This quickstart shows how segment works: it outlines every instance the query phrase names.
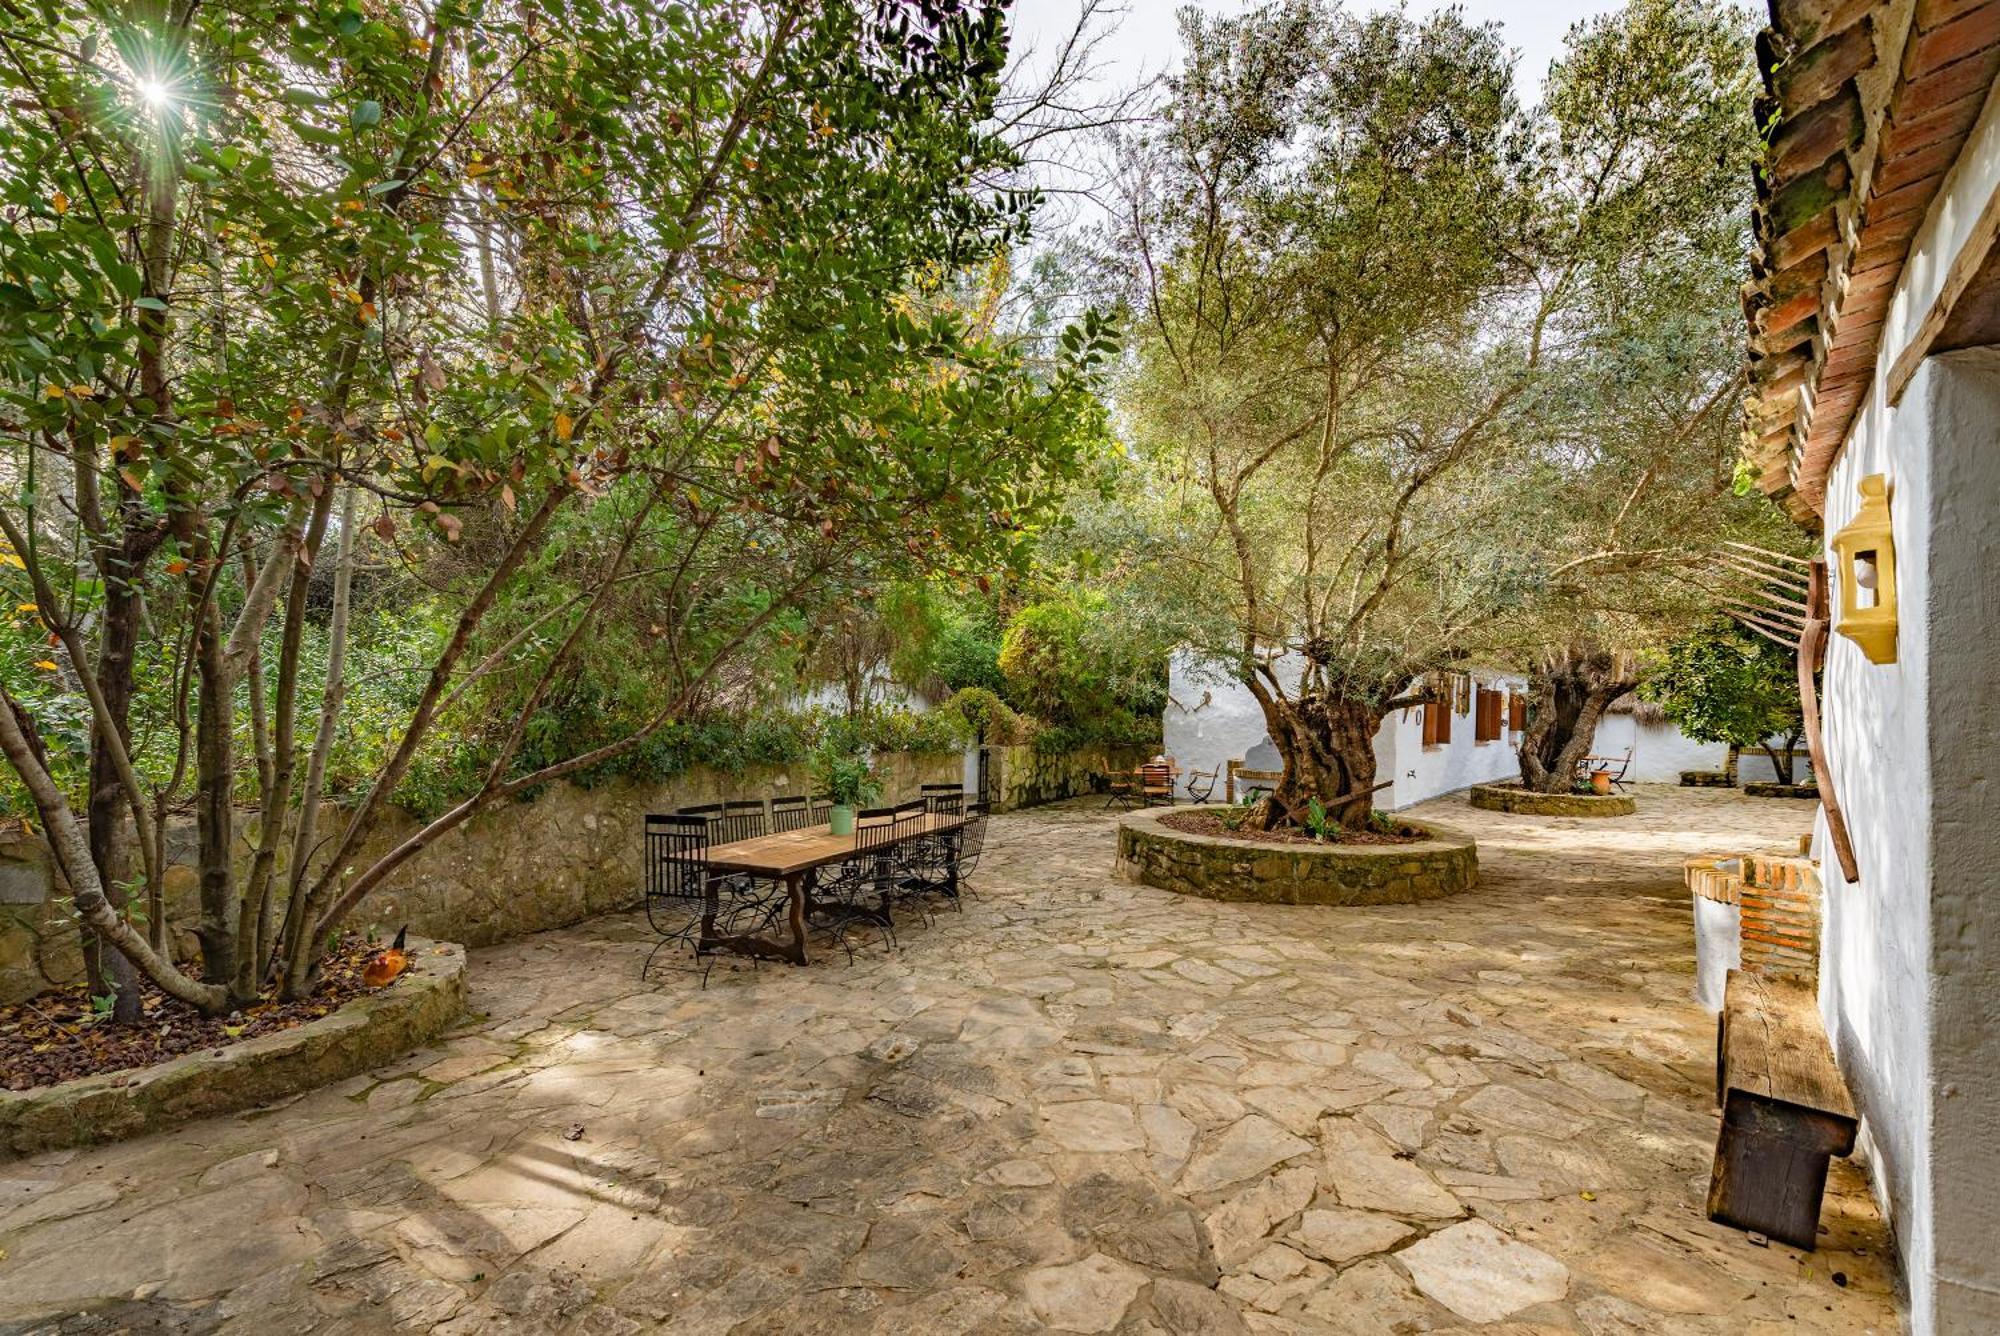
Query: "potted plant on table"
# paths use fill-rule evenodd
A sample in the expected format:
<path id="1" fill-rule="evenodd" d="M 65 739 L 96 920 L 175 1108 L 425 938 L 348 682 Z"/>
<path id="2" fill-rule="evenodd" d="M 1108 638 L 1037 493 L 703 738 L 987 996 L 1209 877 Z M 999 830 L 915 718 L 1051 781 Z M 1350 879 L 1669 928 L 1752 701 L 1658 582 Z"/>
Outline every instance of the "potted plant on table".
<path id="1" fill-rule="evenodd" d="M 814 754 L 812 768 L 817 788 L 831 798 L 832 806 L 829 817 L 831 832 L 836 835 L 850 835 L 854 833 L 857 809 L 878 797 L 880 787 L 869 759 L 864 753 L 827 743 Z"/>

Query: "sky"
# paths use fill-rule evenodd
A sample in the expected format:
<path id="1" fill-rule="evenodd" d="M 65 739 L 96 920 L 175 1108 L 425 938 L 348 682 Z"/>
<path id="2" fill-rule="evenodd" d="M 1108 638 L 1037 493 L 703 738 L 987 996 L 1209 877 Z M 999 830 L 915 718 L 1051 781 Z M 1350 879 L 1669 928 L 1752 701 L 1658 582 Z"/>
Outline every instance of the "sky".
<path id="1" fill-rule="evenodd" d="M 1457 0 L 1472 21 L 1499 20 L 1509 43 L 1520 53 L 1516 85 L 1524 103 L 1537 101 L 1543 74 L 1560 49 L 1566 30 L 1574 21 L 1620 7 L 1612 0 Z M 1124 11 L 1114 34 L 1097 51 L 1107 80 L 1116 86 L 1160 73 L 1174 63 L 1179 48 L 1175 12 L 1185 0 L 1109 0 Z M 1059 43 L 1072 28 L 1082 0 L 1015 0 L 1013 11 L 1014 43 L 1017 55 L 1026 43 L 1047 50 Z M 1213 13 L 1234 13 L 1248 7 L 1245 0 L 1195 0 L 1199 7 Z M 1415 17 L 1445 7 L 1453 0 L 1410 0 L 1406 9 Z M 1349 0 L 1353 9 L 1369 11 L 1393 7 L 1375 0 Z"/>
<path id="2" fill-rule="evenodd" d="M 1176 11 L 1187 2 L 1214 14 L 1240 13 L 1257 0 L 1100 0 L 1098 38 L 1090 51 L 1091 79 L 1070 98 L 1077 103 L 1098 106 L 1175 67 L 1180 47 Z M 1538 103 L 1545 74 L 1573 22 L 1620 8 L 1624 0 L 1406 0 L 1402 7 L 1415 18 L 1456 3 L 1473 22 L 1499 21 L 1509 45 L 1517 52 L 1516 91 L 1524 107 Z M 1030 151 L 1034 184 L 1049 194 L 1036 226 L 1036 244 L 1103 220 L 1105 213 L 1106 146 L 1101 137 L 1057 136 Z M 1085 0 L 1013 0 L 1010 19 L 1010 56 L 1024 87 L 1036 86 L 1035 74 L 1046 70 L 1074 28 Z M 1344 0 L 1351 11 L 1370 12 L 1395 7 L 1397 0 Z"/>

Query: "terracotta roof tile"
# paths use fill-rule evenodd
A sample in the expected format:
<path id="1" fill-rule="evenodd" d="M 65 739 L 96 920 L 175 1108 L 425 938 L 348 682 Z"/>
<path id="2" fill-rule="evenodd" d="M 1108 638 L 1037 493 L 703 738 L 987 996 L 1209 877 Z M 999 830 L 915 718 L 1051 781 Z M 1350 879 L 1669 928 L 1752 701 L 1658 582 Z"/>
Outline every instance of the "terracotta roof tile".
<path id="1" fill-rule="evenodd" d="M 1744 296 L 1752 388 L 1746 407 L 1744 453 L 1765 489 L 1803 521 L 1811 521 L 1822 504 L 1825 475 L 1874 380 L 1881 332 L 1914 236 L 2000 74 L 2000 0 L 1772 0 L 1773 25 L 1757 42 L 1766 88 L 1756 111 L 1768 131 L 1767 152 L 1758 174 L 1757 252 Z"/>

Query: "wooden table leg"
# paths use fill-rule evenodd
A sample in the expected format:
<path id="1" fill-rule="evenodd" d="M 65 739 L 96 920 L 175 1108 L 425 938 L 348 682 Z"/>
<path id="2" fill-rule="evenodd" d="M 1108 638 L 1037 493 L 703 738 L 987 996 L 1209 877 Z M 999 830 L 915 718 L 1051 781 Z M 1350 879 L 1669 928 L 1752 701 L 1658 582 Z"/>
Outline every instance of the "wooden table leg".
<path id="1" fill-rule="evenodd" d="M 798 965 L 807 964 L 805 911 L 806 891 L 802 874 L 794 874 L 784 879 L 788 900 L 789 940 L 774 940 L 751 932 L 717 936 L 714 930 L 719 895 L 711 882 L 704 909 L 703 930 L 697 944 L 697 955 L 715 951 L 724 951 L 753 958 L 773 960 Z"/>
<path id="2" fill-rule="evenodd" d="M 791 933 L 790 954 L 793 964 L 804 965 L 808 963 L 806 947 L 806 903 L 807 893 L 804 874 L 793 874 L 785 879 L 789 901 L 788 918 Z"/>

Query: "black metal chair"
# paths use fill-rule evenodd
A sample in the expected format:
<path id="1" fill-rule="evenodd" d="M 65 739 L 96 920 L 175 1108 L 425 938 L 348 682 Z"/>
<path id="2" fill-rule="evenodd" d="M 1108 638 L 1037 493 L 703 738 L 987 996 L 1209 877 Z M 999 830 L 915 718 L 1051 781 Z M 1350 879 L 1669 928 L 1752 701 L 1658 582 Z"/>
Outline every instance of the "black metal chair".
<path id="1" fill-rule="evenodd" d="M 1184 778 L 1188 796 L 1196 803 L 1208 803 L 1212 799 L 1215 788 L 1221 777 L 1221 768 L 1217 768 L 1205 771 L 1189 771 Z"/>
<path id="2" fill-rule="evenodd" d="M 930 816 L 930 799 L 921 796 L 892 807 L 894 818 L 886 874 L 880 873 L 890 904 L 913 906 L 928 922 L 931 913 L 922 900 L 926 890 L 924 875 L 931 857 L 932 840 L 927 832 Z"/>
<path id="3" fill-rule="evenodd" d="M 723 844 L 762 834 L 762 802 L 742 803 L 737 802 L 727 803 L 717 802 L 685 806 L 677 810 L 677 815 L 701 819 L 706 823 L 708 845 Z M 774 882 L 765 891 L 759 891 L 753 878 L 745 874 L 731 874 L 725 878 L 731 893 L 739 900 L 755 899 L 757 903 L 767 907 L 777 888 Z M 730 808 L 755 808 L 758 815 L 757 827 L 752 829 L 744 819 L 745 813 L 732 814 Z"/>
<path id="4" fill-rule="evenodd" d="M 876 808 L 857 812 L 854 851 L 847 859 L 818 875 L 810 905 L 815 924 L 853 957 L 850 932 L 858 922 L 878 927 L 887 945 L 895 945 L 894 929 L 888 907 L 895 880 L 896 808 Z"/>
<path id="5" fill-rule="evenodd" d="M 763 927 L 772 915 L 768 899 L 757 895 L 748 880 L 718 876 L 709 868 L 710 822 L 704 814 L 683 812 L 669 815 L 648 814 L 645 819 L 644 842 L 645 907 L 650 926 L 661 938 L 642 964 L 642 981 L 661 949 L 674 944 L 692 949 L 699 964 L 704 921 L 720 936 Z M 702 967 L 703 985 L 707 982 L 708 967 Z"/>
<path id="6" fill-rule="evenodd" d="M 829 824 L 833 804 L 831 795 L 822 793 L 812 795 L 809 801 L 810 825 Z"/>
<path id="7" fill-rule="evenodd" d="M 990 812 L 987 803 L 967 804 L 964 813 L 964 823 L 957 833 L 958 838 L 953 890 L 954 898 L 968 890 L 967 880 L 976 869 L 983 851 Z"/>
<path id="8" fill-rule="evenodd" d="M 958 907 L 956 868 L 961 838 L 961 830 L 955 826 L 949 829 L 930 832 L 911 842 L 910 851 L 905 860 L 907 871 L 904 883 L 922 894 L 942 894 Z M 957 786 L 924 786 L 924 801 L 928 816 L 935 819 L 963 819 L 968 796 Z"/>
<path id="9" fill-rule="evenodd" d="M 773 833 L 780 833 L 800 829 L 813 824 L 809 800 L 802 795 L 773 797 L 770 808 L 770 826 Z"/>
<path id="10" fill-rule="evenodd" d="M 733 800 L 723 803 L 721 815 L 716 822 L 714 843 L 727 843 L 764 836 L 767 830 L 765 807 L 762 800 Z"/>

